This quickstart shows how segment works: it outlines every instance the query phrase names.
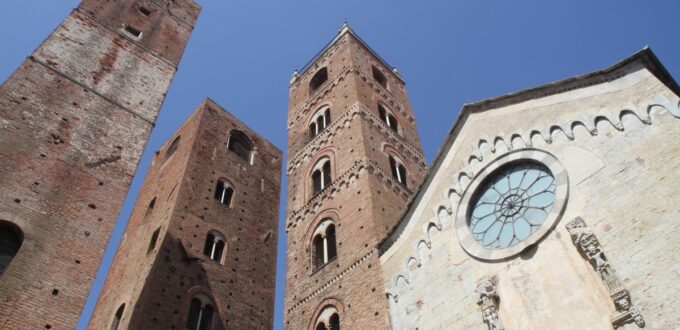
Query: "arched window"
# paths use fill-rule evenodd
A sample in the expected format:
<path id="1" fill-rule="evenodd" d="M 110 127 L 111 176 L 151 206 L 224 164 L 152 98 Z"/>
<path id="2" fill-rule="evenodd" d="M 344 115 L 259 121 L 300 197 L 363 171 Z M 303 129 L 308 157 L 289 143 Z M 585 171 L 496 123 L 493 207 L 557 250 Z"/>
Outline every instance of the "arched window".
<path id="1" fill-rule="evenodd" d="M 148 206 L 146 211 L 145 216 L 146 217 L 151 216 L 149 215 L 153 212 L 154 206 L 155 208 L 156 197 L 154 197 L 150 202 Z"/>
<path id="2" fill-rule="evenodd" d="M 231 207 L 232 199 L 234 191 L 231 185 L 227 182 L 220 179 L 217 183 L 215 190 L 214 198 L 220 202 L 228 207 Z"/>
<path id="3" fill-rule="evenodd" d="M 325 129 L 329 125 L 331 121 L 330 113 L 330 109 L 328 106 L 324 106 L 319 109 L 312 119 L 311 123 L 309 125 L 310 133 L 310 137 L 313 138 Z"/>
<path id="4" fill-rule="evenodd" d="M 253 148 L 252 144 L 250 140 L 243 132 L 237 130 L 233 130 L 230 135 L 227 148 L 236 154 L 241 158 L 250 163 L 251 161 L 251 155 Z"/>
<path id="5" fill-rule="evenodd" d="M 189 309 L 189 313 L 187 319 L 186 329 L 191 330 L 208 330 L 212 328 L 214 309 L 212 301 L 210 298 L 203 294 L 197 294 L 191 301 Z"/>
<path id="6" fill-rule="evenodd" d="M 179 145 L 181 136 L 177 136 L 170 145 L 167 150 L 165 154 L 165 157 L 166 159 L 170 157 L 177 149 Z"/>
<path id="7" fill-rule="evenodd" d="M 389 156 L 390 167 L 392 172 L 393 178 L 404 186 L 407 187 L 407 174 L 405 166 L 399 161 L 396 160 L 393 156 Z"/>
<path id="8" fill-rule="evenodd" d="M 381 104 L 379 104 L 378 107 L 379 111 L 379 115 L 382 121 L 389 127 L 396 132 L 398 131 L 398 122 L 395 116 Z"/>
<path id="9" fill-rule="evenodd" d="M 312 179 L 313 191 L 315 195 L 329 185 L 331 181 L 331 170 L 330 159 L 326 158 L 322 158 L 317 164 L 314 169 L 312 173 Z"/>
<path id="10" fill-rule="evenodd" d="M 325 82 L 328 80 L 328 72 L 326 67 L 324 67 L 317 71 L 311 79 L 309 85 L 310 94 L 314 92 L 317 89 Z"/>
<path id="11" fill-rule="evenodd" d="M 220 233 L 212 229 L 207 235 L 204 248 L 204 255 L 210 258 L 211 260 L 216 261 L 221 264 L 223 263 L 223 256 L 226 244 L 224 236 Z"/>
<path id="12" fill-rule="evenodd" d="M 314 269 L 318 269 L 337 257 L 336 238 L 335 227 L 331 219 L 324 219 L 314 232 L 312 242 L 312 250 Z"/>
<path id="13" fill-rule="evenodd" d="M 12 260 L 16 255 L 23 241 L 23 235 L 20 229 L 14 225 L 0 220 L 0 276 L 4 273 Z"/>
<path id="14" fill-rule="evenodd" d="M 372 66 L 372 71 L 373 77 L 382 87 L 387 88 L 387 79 L 380 69 L 379 71 L 379 69 L 375 66 Z"/>
<path id="15" fill-rule="evenodd" d="M 317 330 L 340 330 L 340 322 L 339 313 L 336 307 L 332 306 L 326 306 L 321 312 L 317 318 L 314 329 Z"/>
<path id="16" fill-rule="evenodd" d="M 123 316 L 125 305 L 126 304 L 122 304 L 118 309 L 115 314 L 110 329 L 113 330 L 118 330 L 119 326 Z"/>

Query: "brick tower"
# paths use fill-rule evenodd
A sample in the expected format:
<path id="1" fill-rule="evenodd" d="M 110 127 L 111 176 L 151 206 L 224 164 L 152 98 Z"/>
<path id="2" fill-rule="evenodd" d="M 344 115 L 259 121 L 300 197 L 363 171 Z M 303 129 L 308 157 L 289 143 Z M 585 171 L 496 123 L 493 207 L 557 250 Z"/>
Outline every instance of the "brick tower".
<path id="1" fill-rule="evenodd" d="M 299 73 L 295 73 L 291 81 L 288 128 L 289 132 L 287 173 L 289 178 L 286 229 L 288 235 L 285 328 L 290 329 L 336 329 L 340 325 L 345 329 L 383 329 L 389 326 L 387 307 L 376 246 L 393 227 L 421 181 L 426 167 L 412 112 L 401 76 L 364 43 L 346 24 L 334 39 Z"/>
<path id="2" fill-rule="evenodd" d="M 281 151 L 258 135 L 210 100 L 206 100 L 156 154 L 149 168 L 120 245 L 89 325 L 89 329 L 272 329 L 273 317 L 277 231 L 281 170 Z"/>
<path id="3" fill-rule="evenodd" d="M 79 317 L 128 188 L 200 9 L 192 0 L 122 0 L 116 1 L 84 0 L 0 87 L 0 329 L 73 329 Z"/>

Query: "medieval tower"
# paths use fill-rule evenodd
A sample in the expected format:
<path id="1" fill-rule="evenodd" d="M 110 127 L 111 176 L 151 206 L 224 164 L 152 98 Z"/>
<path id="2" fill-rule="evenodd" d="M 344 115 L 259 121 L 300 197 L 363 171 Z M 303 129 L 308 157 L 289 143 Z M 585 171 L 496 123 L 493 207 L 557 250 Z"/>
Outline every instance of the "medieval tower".
<path id="1" fill-rule="evenodd" d="M 122 240 L 89 325 L 91 329 L 271 329 L 273 321 L 277 231 L 281 165 L 281 152 L 208 98 L 156 154 L 148 171 Z"/>
<path id="2" fill-rule="evenodd" d="M 118 1 L 84 0 L 0 87 L 0 239 L 0 327 L 8 329 L 71 329 L 75 327 L 135 170 L 200 10 L 193 0 L 122 0 Z"/>
<path id="3" fill-rule="evenodd" d="M 363 42 L 346 24 L 338 34 L 309 64 L 291 79 L 288 121 L 288 196 L 286 228 L 288 236 L 285 329 L 337 329 L 341 323 L 344 329 L 382 329 L 390 327 L 376 246 L 393 228 L 419 185 L 426 171 L 425 161 L 402 77 Z"/>

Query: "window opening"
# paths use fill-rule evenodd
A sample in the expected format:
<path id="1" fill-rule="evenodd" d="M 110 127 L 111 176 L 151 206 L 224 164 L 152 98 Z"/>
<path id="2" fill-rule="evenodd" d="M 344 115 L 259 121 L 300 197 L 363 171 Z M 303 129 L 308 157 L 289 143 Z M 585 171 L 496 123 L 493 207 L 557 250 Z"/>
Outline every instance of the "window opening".
<path id="1" fill-rule="evenodd" d="M 0 277 L 5 272 L 10 263 L 16 255 L 23 241 L 23 235 L 19 229 L 12 225 L 0 221 Z"/>
<path id="2" fill-rule="evenodd" d="M 236 154 L 241 158 L 246 161 L 250 163 L 251 161 L 251 153 L 253 148 L 252 144 L 250 140 L 243 132 L 236 130 L 231 132 L 227 148 Z"/>
<path id="3" fill-rule="evenodd" d="M 208 298 L 201 299 L 198 297 L 192 299 L 190 305 L 189 314 L 187 320 L 186 328 L 190 330 L 209 330 L 212 324 L 214 309 L 211 303 L 212 302 L 208 302 Z"/>
<path id="4" fill-rule="evenodd" d="M 114 316 L 114 319 L 111 325 L 111 330 L 118 330 L 120 323 L 121 322 L 125 306 L 125 304 L 122 304 L 116 312 Z"/>
<path id="5" fill-rule="evenodd" d="M 155 208 L 156 197 L 154 197 L 150 202 L 148 206 L 145 214 L 145 218 L 149 216 L 153 212 L 154 206 Z"/>
<path id="6" fill-rule="evenodd" d="M 313 238 L 312 243 L 314 267 L 315 269 L 319 269 L 330 261 L 337 257 L 335 226 L 330 219 L 326 219 L 318 226 Z"/>
<path id="7" fill-rule="evenodd" d="M 168 148 L 165 155 L 166 159 L 170 157 L 177 149 L 179 145 L 181 136 L 177 136 Z"/>
<path id="8" fill-rule="evenodd" d="M 214 198 L 222 203 L 228 207 L 231 207 L 231 204 L 234 191 L 231 185 L 221 180 L 218 180 L 217 185 L 215 189 L 215 193 Z"/>
<path id="9" fill-rule="evenodd" d="M 215 231 L 210 231 L 207 235 L 205 244 L 204 249 L 204 255 L 210 258 L 211 260 L 219 262 L 221 264 L 223 259 L 223 255 L 226 243 L 223 235 Z"/>
<path id="10" fill-rule="evenodd" d="M 404 166 L 400 163 L 396 161 L 394 157 L 390 156 L 389 157 L 390 167 L 392 172 L 393 178 L 406 187 L 407 186 L 406 179 L 406 170 Z"/>
<path id="11" fill-rule="evenodd" d="M 149 253 L 155 249 L 157 241 L 159 237 L 160 229 L 160 227 L 153 232 L 150 243 L 147 253 Z"/>
<path id="12" fill-rule="evenodd" d="M 330 109 L 328 106 L 324 106 L 316 113 L 314 118 L 309 126 L 310 132 L 310 137 L 313 138 L 321 132 L 327 127 L 328 127 L 331 121 L 330 113 Z"/>
<path id="13" fill-rule="evenodd" d="M 325 159 L 321 161 L 324 161 L 323 165 L 315 170 L 312 175 L 312 179 L 314 194 L 318 193 L 331 183 L 331 173 L 330 160 Z"/>
<path id="14" fill-rule="evenodd" d="M 139 9 L 140 13 L 144 16 L 149 16 L 151 15 L 151 11 L 148 9 L 144 7 L 140 7 Z"/>
<path id="15" fill-rule="evenodd" d="M 398 129 L 398 123 L 396 119 L 389 111 L 385 109 L 385 107 L 380 104 L 378 106 L 379 111 L 379 115 L 382 121 L 389 127 L 396 132 Z"/>
<path id="16" fill-rule="evenodd" d="M 328 72 L 326 67 L 324 67 L 316 72 L 310 81 L 309 85 L 310 87 L 310 93 L 314 92 L 317 89 L 325 82 L 328 80 Z"/>
<path id="17" fill-rule="evenodd" d="M 124 30 L 131 35 L 136 38 L 140 38 L 142 36 L 142 32 L 134 27 L 128 24 L 126 24 Z"/>
<path id="18" fill-rule="evenodd" d="M 387 88 L 387 79 L 380 69 L 374 66 L 372 66 L 372 73 L 374 78 L 382 87 Z"/>

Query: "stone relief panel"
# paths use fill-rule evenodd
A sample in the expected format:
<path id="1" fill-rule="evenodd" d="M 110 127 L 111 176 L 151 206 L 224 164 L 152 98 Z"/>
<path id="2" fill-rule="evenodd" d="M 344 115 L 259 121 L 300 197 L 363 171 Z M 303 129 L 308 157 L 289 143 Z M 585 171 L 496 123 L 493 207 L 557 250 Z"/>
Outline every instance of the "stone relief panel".
<path id="1" fill-rule="evenodd" d="M 502 330 L 504 329 L 501 323 L 498 313 L 498 297 L 496 289 L 496 281 L 494 277 L 486 276 L 480 278 L 477 284 L 476 292 L 478 296 L 477 304 L 481 307 L 484 322 L 487 324 L 489 330 Z"/>
<path id="2" fill-rule="evenodd" d="M 567 223 L 566 227 L 573 241 L 580 253 L 584 256 L 597 272 L 605 285 L 615 306 L 616 311 L 612 319 L 612 324 L 615 329 L 621 328 L 628 323 L 634 323 L 639 327 L 645 327 L 645 322 L 638 308 L 632 304 L 630 295 L 608 260 L 596 236 L 591 228 L 590 229 L 582 218 L 578 217 Z"/>

